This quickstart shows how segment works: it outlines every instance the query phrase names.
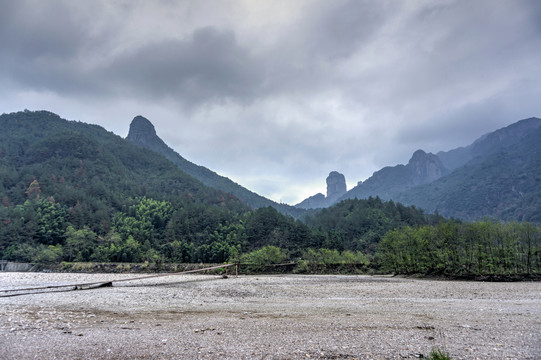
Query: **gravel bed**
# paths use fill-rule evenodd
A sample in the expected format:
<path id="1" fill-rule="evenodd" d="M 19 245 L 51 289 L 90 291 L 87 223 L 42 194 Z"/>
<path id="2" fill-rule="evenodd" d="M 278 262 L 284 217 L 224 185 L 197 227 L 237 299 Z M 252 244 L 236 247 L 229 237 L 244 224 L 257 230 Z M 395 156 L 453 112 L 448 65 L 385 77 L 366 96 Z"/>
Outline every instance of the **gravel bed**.
<path id="1" fill-rule="evenodd" d="M 62 292 L 43 292 L 11 297 L 0 297 L 0 359 L 293 359 L 387 359 L 422 358 L 435 348 L 445 349 L 454 359 L 541 359 L 541 282 L 494 283 L 363 276 L 305 276 L 299 275 L 222 277 L 205 275 L 170 276 L 125 282 L 114 282 L 140 275 L 127 274 L 0 273 L 0 290 L 105 281 L 113 281 L 113 286 L 94 289 Z"/>

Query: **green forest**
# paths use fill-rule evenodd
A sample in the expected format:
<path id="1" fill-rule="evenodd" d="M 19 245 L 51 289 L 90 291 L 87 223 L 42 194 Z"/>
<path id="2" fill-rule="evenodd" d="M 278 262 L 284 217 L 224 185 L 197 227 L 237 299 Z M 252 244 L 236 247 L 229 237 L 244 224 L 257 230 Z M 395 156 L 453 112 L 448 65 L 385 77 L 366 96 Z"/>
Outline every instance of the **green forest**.
<path id="1" fill-rule="evenodd" d="M 0 115 L 0 222 L 0 258 L 4 260 L 48 264 L 65 262 L 134 263 L 209 263 L 240 262 L 259 266 L 294 262 L 296 272 L 368 272 L 439 275 L 460 277 L 479 276 L 541 275 L 541 228 L 536 224 L 486 222 L 464 223 L 425 213 L 421 209 L 375 198 L 345 200 L 328 209 L 307 212 L 298 220 L 271 207 L 252 209 L 232 195 L 208 187 L 180 170 L 176 165 L 154 152 L 140 148 L 98 126 L 64 120 L 51 112 L 24 112 Z"/>

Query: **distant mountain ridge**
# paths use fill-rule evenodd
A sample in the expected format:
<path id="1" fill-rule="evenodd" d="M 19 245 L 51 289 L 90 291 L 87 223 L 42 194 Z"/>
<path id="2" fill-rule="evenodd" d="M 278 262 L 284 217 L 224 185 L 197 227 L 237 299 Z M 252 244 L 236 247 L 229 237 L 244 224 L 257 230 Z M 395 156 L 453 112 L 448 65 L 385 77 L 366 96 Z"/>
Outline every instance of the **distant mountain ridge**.
<path id="1" fill-rule="evenodd" d="M 437 212 L 443 216 L 471 220 L 486 218 L 509 221 L 526 221 L 534 223 L 541 223 L 541 126 L 521 137 L 516 138 L 516 142 L 508 142 L 506 136 L 500 137 L 502 133 L 489 136 L 486 140 L 498 145 L 484 148 L 480 154 L 448 175 L 428 184 L 416 187 L 399 194 L 396 200 L 406 204 L 413 204 L 424 209 L 429 212 Z"/>
<path id="2" fill-rule="evenodd" d="M 405 204 L 418 206 L 429 212 L 436 211 L 447 217 L 455 217 L 467 220 L 476 220 L 485 217 L 506 220 L 521 220 L 541 223 L 541 201 L 541 156 L 541 119 L 533 117 L 515 123 L 482 136 L 467 146 L 432 154 L 419 150 L 415 152 L 407 164 L 382 168 L 365 181 L 359 183 L 336 201 L 324 203 L 319 197 L 321 207 L 326 207 L 343 200 L 356 198 L 363 199 L 377 196 L 385 200 L 391 199 Z"/>
<path id="3" fill-rule="evenodd" d="M 453 170 L 465 164 L 469 161 L 478 156 L 482 157 L 495 151 L 496 149 L 514 145 L 531 132 L 537 130 L 541 125 L 541 119 L 533 117 L 527 119 L 521 120 L 508 126 L 482 136 L 466 147 L 460 147 L 446 152 L 441 151 L 436 154 L 443 163 L 446 168 Z"/>
<path id="4" fill-rule="evenodd" d="M 138 146 L 155 152 L 165 157 L 176 165 L 185 172 L 208 186 L 235 196 L 254 209 L 270 206 L 283 213 L 296 217 L 302 215 L 304 211 L 285 204 L 280 204 L 257 194 L 245 188 L 229 179 L 214 172 L 205 167 L 195 164 L 187 160 L 167 145 L 157 134 L 154 125 L 145 117 L 138 115 L 131 122 L 127 140 Z"/>
<path id="5" fill-rule="evenodd" d="M 422 150 L 417 150 L 410 159 L 407 165 L 397 165 L 393 167 L 386 167 L 374 173 L 372 177 L 360 183 L 345 194 L 340 200 L 348 198 L 367 198 L 370 196 L 378 196 L 383 199 L 392 199 L 402 192 L 416 186 L 432 182 L 447 174 L 449 172 L 438 157 L 431 153 L 426 153 Z"/>

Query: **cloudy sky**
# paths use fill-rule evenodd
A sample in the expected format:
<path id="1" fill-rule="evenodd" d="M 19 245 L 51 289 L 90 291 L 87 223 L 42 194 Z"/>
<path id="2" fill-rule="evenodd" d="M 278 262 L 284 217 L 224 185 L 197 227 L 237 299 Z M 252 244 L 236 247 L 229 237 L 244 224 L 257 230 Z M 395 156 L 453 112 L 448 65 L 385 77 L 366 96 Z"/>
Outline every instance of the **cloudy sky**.
<path id="1" fill-rule="evenodd" d="M 480 135 L 528 117 L 541 117 L 541 0 L 445 0 L 431 1 L 369 0 L 199 0 L 195 1 L 83 0 L 0 0 L 0 113 L 28 110 L 49 110 L 65 118 L 100 125 L 124 138 L 135 115 L 147 116 L 165 142 L 190 161 L 203 165 L 273 200 L 294 204 L 318 192 L 325 192 L 325 178 L 331 170 L 345 174 L 349 189 L 382 167 L 407 162 L 416 149 L 435 152 L 469 144 Z"/>

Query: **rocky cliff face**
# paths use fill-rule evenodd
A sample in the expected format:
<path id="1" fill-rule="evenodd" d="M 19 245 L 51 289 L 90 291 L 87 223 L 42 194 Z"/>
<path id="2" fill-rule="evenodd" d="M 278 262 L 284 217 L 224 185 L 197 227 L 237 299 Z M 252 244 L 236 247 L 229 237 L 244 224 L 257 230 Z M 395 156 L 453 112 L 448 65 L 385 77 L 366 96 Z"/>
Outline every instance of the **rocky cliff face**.
<path id="1" fill-rule="evenodd" d="M 163 142 L 157 135 L 154 127 L 152 123 L 147 119 L 142 116 L 136 116 L 131 122 L 128 136 L 125 139 L 131 142 L 135 143 L 143 147 L 148 148 L 154 150 L 155 146 L 161 145 Z"/>
<path id="2" fill-rule="evenodd" d="M 446 175 L 448 171 L 438 157 L 431 153 L 427 153 L 422 150 L 417 150 L 406 165 L 398 165 L 391 167 L 386 167 L 376 172 L 369 178 L 365 181 L 360 183 L 339 199 L 354 198 L 364 199 L 370 196 L 378 196 L 383 199 L 387 200 L 393 198 L 402 192 L 416 186 L 432 182 Z"/>
<path id="3" fill-rule="evenodd" d="M 310 209 L 325 208 L 330 206 L 336 202 L 336 200 L 346 194 L 347 190 L 346 183 L 344 175 L 336 171 L 332 171 L 326 179 L 327 189 L 327 196 L 319 193 L 304 200 L 300 203 L 294 206 L 297 208 L 306 209 Z"/>
<path id="4" fill-rule="evenodd" d="M 344 195 L 347 191 L 346 183 L 344 175 L 336 171 L 332 171 L 326 179 L 327 187 L 327 201 L 333 201 Z"/>
<path id="5" fill-rule="evenodd" d="M 412 185 L 418 185 L 428 183 L 436 180 L 445 175 L 447 171 L 438 157 L 431 153 L 427 153 L 422 150 L 417 150 L 409 161 L 406 167 L 409 168 L 411 175 L 411 180 Z"/>

